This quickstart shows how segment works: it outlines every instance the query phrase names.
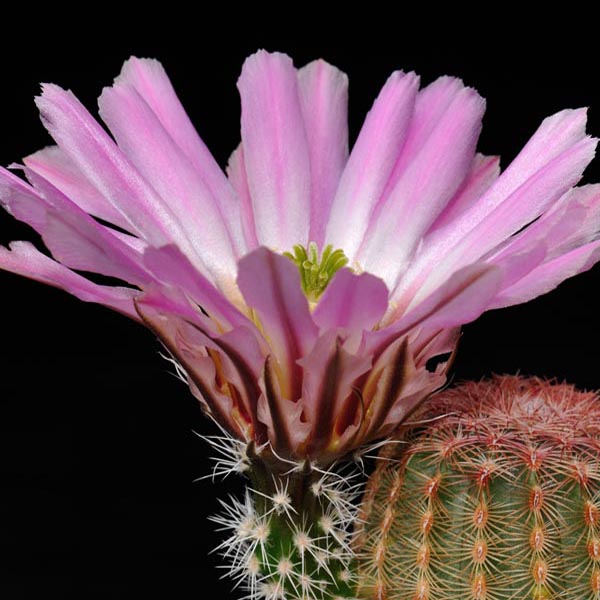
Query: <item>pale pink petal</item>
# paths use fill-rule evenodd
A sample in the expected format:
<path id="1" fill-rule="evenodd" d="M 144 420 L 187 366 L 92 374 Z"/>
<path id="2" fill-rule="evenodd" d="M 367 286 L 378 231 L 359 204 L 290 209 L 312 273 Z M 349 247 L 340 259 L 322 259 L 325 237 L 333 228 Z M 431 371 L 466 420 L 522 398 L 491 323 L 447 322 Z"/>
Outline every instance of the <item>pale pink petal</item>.
<path id="1" fill-rule="evenodd" d="M 442 255 L 491 216 L 496 221 L 497 210 L 509 201 L 510 207 L 503 209 L 512 215 L 508 223 L 499 222 L 494 239 L 504 239 L 531 221 L 558 197 L 577 182 L 584 169 L 594 156 L 595 141 L 585 135 L 586 111 L 581 109 L 562 111 L 544 120 L 536 132 L 519 154 L 482 197 L 469 209 L 457 219 L 436 231 L 428 242 L 433 246 L 440 247 Z M 561 176 L 567 180 L 565 184 L 559 186 L 561 192 L 557 195 L 553 186 Z M 528 200 L 523 200 L 525 192 L 531 196 Z M 496 244 L 486 244 L 487 249 Z M 519 222 L 515 230 L 514 220 Z"/>
<path id="2" fill-rule="evenodd" d="M 255 218 L 256 232 L 259 243 L 279 251 L 291 250 L 294 244 L 307 245 L 310 220 L 310 169 L 309 152 L 298 91 L 297 73 L 290 58 L 283 54 L 260 51 L 245 61 L 238 83 L 242 105 L 241 128 L 244 159 Z"/>
<path id="3" fill-rule="evenodd" d="M 113 235 L 113 231 L 99 224 L 95 220 L 65 197 L 49 183 L 45 182 L 43 189 L 44 196 L 17 177 L 4 169 L 0 168 L 0 204 L 16 218 L 29 224 L 41 235 L 44 242 L 56 260 L 73 269 L 97 273 L 118 278 L 140 286 L 152 278 L 143 266 L 142 257 L 138 252 Z"/>
<path id="4" fill-rule="evenodd" d="M 530 145 L 539 150 L 542 155 L 549 156 L 539 148 L 542 137 L 553 150 L 551 161 L 540 166 L 535 157 L 530 156 L 532 164 L 539 167 L 537 171 L 522 162 L 521 154 L 506 171 L 502 174 L 477 203 L 446 227 L 440 227 L 428 237 L 427 244 L 418 255 L 392 295 L 399 307 L 414 306 L 459 268 L 480 259 L 542 214 L 579 180 L 586 166 L 594 156 L 596 140 L 586 137 L 582 123 L 585 123 L 585 111 L 564 111 L 553 118 L 546 120 L 524 150 L 524 155 L 530 155 Z M 501 198 L 502 190 L 511 190 L 509 196 Z M 563 124 L 563 128 L 556 128 L 559 122 Z"/>
<path id="5" fill-rule="evenodd" d="M 477 153 L 471 167 L 470 172 L 460 188 L 435 221 L 428 232 L 428 235 L 435 230 L 452 222 L 478 201 L 481 197 L 500 175 L 500 158 L 495 156 L 485 156 Z"/>
<path id="6" fill-rule="evenodd" d="M 274 357 L 281 362 L 280 368 L 285 372 L 284 381 L 281 385 L 283 396 L 290 400 L 296 400 L 300 394 L 298 387 L 299 373 L 296 361 L 310 350 L 317 335 L 317 328 L 311 317 L 306 297 L 302 291 L 298 269 L 290 259 L 272 252 L 264 248 L 259 248 L 239 261 L 238 284 L 248 306 L 256 311 L 260 324 L 275 353 Z"/>
<path id="7" fill-rule="evenodd" d="M 156 115 L 135 88 L 118 79 L 115 85 L 105 89 L 99 99 L 100 114 L 114 136 L 120 148 L 138 171 L 150 184 L 177 218 L 195 250 L 218 282 L 223 276 L 232 278 L 236 271 L 236 258 L 244 253 L 245 245 L 242 234 L 237 200 L 231 192 L 227 198 L 215 197 L 205 183 L 199 171 L 175 142 Z M 228 206 L 229 212 L 235 211 L 235 226 L 230 223 L 231 219 L 223 210 Z"/>
<path id="8" fill-rule="evenodd" d="M 423 236 L 465 180 L 473 161 L 485 106 L 484 100 L 471 88 L 462 88 L 452 99 L 416 152 L 411 155 L 386 199 L 379 204 L 373 216 L 357 258 L 362 268 L 382 278 L 390 288 L 394 288 L 400 275 L 407 267 Z"/>
<path id="9" fill-rule="evenodd" d="M 549 261 L 532 270 L 512 286 L 502 290 L 493 301 L 490 308 L 500 308 L 526 302 L 553 289 L 566 279 L 588 270 L 600 260 L 600 240 L 596 240 Z"/>
<path id="10" fill-rule="evenodd" d="M 135 320 L 139 320 L 133 301 L 139 292 L 130 288 L 103 286 L 95 284 L 41 253 L 30 242 L 19 241 L 10 243 L 10 250 L 0 246 L 0 269 L 14 273 L 66 291 L 84 302 L 92 302 L 106 306 Z"/>
<path id="11" fill-rule="evenodd" d="M 36 99 L 44 124 L 65 153 L 76 165 L 81 172 L 112 205 L 121 213 L 128 223 L 127 229 L 156 246 L 175 242 L 190 258 L 198 268 L 206 270 L 200 258 L 195 252 L 176 217 L 165 203 L 140 175 L 108 135 L 92 117 L 71 92 L 67 92 L 54 85 L 44 85 L 42 95 Z"/>
<path id="12" fill-rule="evenodd" d="M 402 149 L 402 153 L 398 155 L 396 163 L 389 179 L 382 199 L 386 199 L 414 157 L 419 154 L 438 124 L 458 95 L 464 92 L 465 86 L 459 78 L 444 76 L 437 79 L 426 87 L 419 91 L 415 103 L 414 111 L 411 120 L 405 143 Z"/>
<path id="13" fill-rule="evenodd" d="M 418 326 L 433 330 L 456 327 L 471 322 L 483 313 L 500 290 L 505 275 L 501 268 L 483 263 L 475 263 L 459 270 L 448 280 L 405 315 L 387 327 L 369 336 L 368 346 L 385 347 L 398 337 L 405 335 Z M 393 320 L 393 313 L 387 317 Z"/>
<path id="14" fill-rule="evenodd" d="M 336 248 L 342 248 L 352 263 L 361 243 L 372 213 L 381 197 L 403 146 L 414 108 L 414 104 L 420 79 L 413 73 L 394 72 L 387 81 L 366 118 L 342 175 L 336 195 L 332 205 L 326 232 L 326 243 L 332 244 Z"/>
<path id="15" fill-rule="evenodd" d="M 348 78 L 344 73 L 322 60 L 318 60 L 310 63 L 298 71 L 299 89 L 301 104 L 309 147 L 311 179 L 311 214 L 309 240 L 317 243 L 318 247 L 323 248 L 325 231 L 330 209 L 340 178 L 348 157 L 348 117 L 347 113 L 348 95 Z"/>
<path id="16" fill-rule="evenodd" d="M 244 160 L 244 156 L 242 144 L 240 144 L 230 157 L 227 167 L 227 174 L 230 182 L 238 197 L 242 227 L 248 249 L 251 250 L 259 246 L 257 235 L 252 203 Z"/>
<path id="17" fill-rule="evenodd" d="M 130 225 L 126 218 L 96 189 L 67 155 L 57 146 L 49 146 L 25 158 L 24 163 L 29 170 L 50 183 L 64 194 L 86 212 L 125 229 L 129 229 Z"/>
<path id="18" fill-rule="evenodd" d="M 349 269 L 342 269 L 336 273 L 333 279 L 326 288 L 313 313 L 313 320 L 321 330 L 342 328 L 351 331 L 371 330 L 381 319 L 388 308 L 388 290 L 382 280 L 368 273 L 357 275 L 353 274 Z"/>
<path id="19" fill-rule="evenodd" d="M 135 89 L 155 114 L 166 131 L 192 164 L 213 196 L 222 202 L 222 208 L 227 223 L 237 235 L 239 224 L 237 217 L 237 202 L 230 186 L 223 172 L 206 146 L 197 133 L 178 97 L 163 67 L 158 60 L 132 57 L 124 65 L 121 72 L 115 83 L 119 85 L 129 85 Z"/>
<path id="20" fill-rule="evenodd" d="M 224 329 L 245 325 L 251 327 L 251 322 L 206 278 L 201 275 L 176 245 L 168 245 L 160 248 L 149 247 L 144 254 L 144 264 L 157 280 L 165 284 L 174 286 L 186 292 L 193 301 L 204 309 L 215 323 L 217 323 Z"/>
<path id="21" fill-rule="evenodd" d="M 548 256 L 553 257 L 591 241 L 597 237 L 600 229 L 600 185 L 587 185 L 569 190 L 554 206 L 533 223 L 521 232 L 510 238 L 486 260 L 494 263 L 510 254 L 521 252 L 537 243 L 544 242 L 548 248 Z"/>

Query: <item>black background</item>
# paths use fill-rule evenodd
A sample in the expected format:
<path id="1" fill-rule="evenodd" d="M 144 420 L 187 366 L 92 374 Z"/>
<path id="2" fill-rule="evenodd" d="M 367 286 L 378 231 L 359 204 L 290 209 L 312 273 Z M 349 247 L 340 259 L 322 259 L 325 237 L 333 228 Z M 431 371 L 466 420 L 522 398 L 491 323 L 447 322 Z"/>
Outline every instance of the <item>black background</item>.
<path id="1" fill-rule="evenodd" d="M 216 584 L 218 560 L 208 552 L 220 539 L 206 519 L 218 507 L 216 498 L 239 488 L 239 483 L 192 482 L 208 472 L 207 446 L 192 433 L 213 431 L 183 384 L 170 375 L 170 367 L 158 355 L 159 345 L 148 331 L 105 309 L 78 301 L 58 291 L 0 271 L 2 314 L 0 367 L 0 549 L 6 553 L 0 562 L 2 598 L 83 598 L 204 597 L 234 597 L 226 580 Z M 122 23 L 119 17 L 100 26 L 93 17 L 59 30 L 52 21 L 34 31 L 29 21 L 16 42 L 5 37 L 1 43 L 3 89 L 0 98 L 0 163 L 5 165 L 49 143 L 32 102 L 40 81 L 50 81 L 72 89 L 91 108 L 102 87 L 110 82 L 130 54 L 160 58 L 201 135 L 223 166 L 239 139 L 239 107 L 235 83 L 244 57 L 259 47 L 289 52 L 299 66 L 320 55 L 349 73 L 351 84 L 350 131 L 355 136 L 365 113 L 388 74 L 396 68 L 415 69 L 426 83 L 443 74 L 459 75 L 489 100 L 480 151 L 501 155 L 506 166 L 545 116 L 567 107 L 591 106 L 589 132 L 600 136 L 600 91 L 594 38 L 566 26 L 547 31 L 537 24 L 517 32 L 511 24 L 493 34 L 487 21 L 463 33 L 450 28 L 443 37 L 418 22 L 405 22 L 383 32 L 367 23 L 362 30 L 307 26 L 298 36 L 281 30 L 240 35 L 224 19 L 192 22 L 183 13 L 170 20 L 157 13 L 151 25 Z M 453 377 L 478 378 L 494 373 L 524 373 L 565 379 L 582 387 L 600 388 L 598 337 L 600 326 L 597 297 L 600 270 L 594 269 L 527 305 L 490 313 L 465 328 Z M 32 238 L 30 232 L 0 214 L 0 242 Z M 600 181 L 600 161 L 588 170 L 585 181 Z"/>

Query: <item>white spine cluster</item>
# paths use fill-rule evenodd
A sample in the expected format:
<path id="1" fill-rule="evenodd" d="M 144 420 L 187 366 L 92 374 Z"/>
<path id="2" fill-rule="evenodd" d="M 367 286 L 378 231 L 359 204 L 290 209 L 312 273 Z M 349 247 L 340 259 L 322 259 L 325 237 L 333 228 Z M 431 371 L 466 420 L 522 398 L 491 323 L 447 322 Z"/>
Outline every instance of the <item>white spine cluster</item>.
<path id="1" fill-rule="evenodd" d="M 233 579 L 235 588 L 244 590 L 243 600 L 349 600 L 353 597 L 349 591 L 353 586 L 352 563 L 354 556 L 352 545 L 352 530 L 358 520 L 356 502 L 362 491 L 359 471 L 334 465 L 331 469 L 324 470 L 316 465 L 294 464 L 280 476 L 272 475 L 267 491 L 248 486 L 243 500 L 231 497 L 226 501 L 220 501 L 223 509 L 221 513 L 210 518 L 225 534 L 225 540 L 214 550 L 220 553 L 226 563 L 224 575 Z M 218 453 L 211 477 L 226 476 L 233 472 L 250 474 L 252 466 L 242 443 L 225 436 L 204 438 Z M 299 477 L 302 472 L 309 482 L 303 502 L 291 498 L 290 477 Z M 309 514 L 303 509 L 306 505 L 313 506 Z"/>

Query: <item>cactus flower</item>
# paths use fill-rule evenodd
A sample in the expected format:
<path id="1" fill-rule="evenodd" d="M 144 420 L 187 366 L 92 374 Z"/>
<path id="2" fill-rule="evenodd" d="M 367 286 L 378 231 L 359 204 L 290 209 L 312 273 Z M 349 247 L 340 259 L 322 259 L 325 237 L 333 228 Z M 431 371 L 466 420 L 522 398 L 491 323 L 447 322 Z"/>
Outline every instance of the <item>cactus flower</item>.
<path id="1" fill-rule="evenodd" d="M 6 211 L 41 234 L 47 253 L 22 240 L 0 249 L 0 268 L 58 287 L 86 301 L 102 304 L 148 326 L 168 350 L 203 408 L 230 436 L 257 449 L 268 448 L 285 460 L 327 465 L 364 444 L 390 434 L 430 393 L 445 383 L 446 358 L 455 348 L 459 328 L 487 310 L 528 301 L 594 264 L 600 258 L 600 186 L 575 187 L 594 154 L 596 141 L 585 134 L 586 110 L 564 110 L 545 120 L 515 160 L 500 174 L 498 159 L 475 152 L 485 104 L 477 92 L 453 77 L 443 77 L 420 89 L 418 75 L 398 71 L 388 77 L 349 153 L 346 75 L 320 59 L 297 70 L 288 56 L 261 51 L 246 59 L 238 84 L 241 97 L 241 142 L 223 173 L 195 131 L 161 65 L 154 60 L 130 58 L 112 86 L 103 89 L 98 110 L 111 136 L 68 90 L 46 84 L 36 101 L 44 124 L 57 143 L 25 158 L 22 178 L 2 168 L 0 175 L 0 200 Z M 87 272 L 109 276 L 121 284 L 101 285 L 86 277 Z"/>

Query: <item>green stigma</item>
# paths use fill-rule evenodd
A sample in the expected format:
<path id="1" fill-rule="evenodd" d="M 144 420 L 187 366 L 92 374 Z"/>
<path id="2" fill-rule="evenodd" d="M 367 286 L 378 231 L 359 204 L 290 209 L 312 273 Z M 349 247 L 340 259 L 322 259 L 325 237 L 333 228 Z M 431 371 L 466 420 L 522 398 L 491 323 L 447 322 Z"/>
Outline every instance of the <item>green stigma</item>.
<path id="1" fill-rule="evenodd" d="M 307 249 L 301 245 L 293 246 L 293 253 L 284 251 L 283 255 L 289 258 L 297 265 L 300 272 L 303 291 L 310 302 L 317 302 L 319 298 L 337 271 L 347 265 L 349 261 L 341 249 L 333 250 L 332 245 L 327 245 L 320 256 L 316 242 L 310 242 Z"/>

